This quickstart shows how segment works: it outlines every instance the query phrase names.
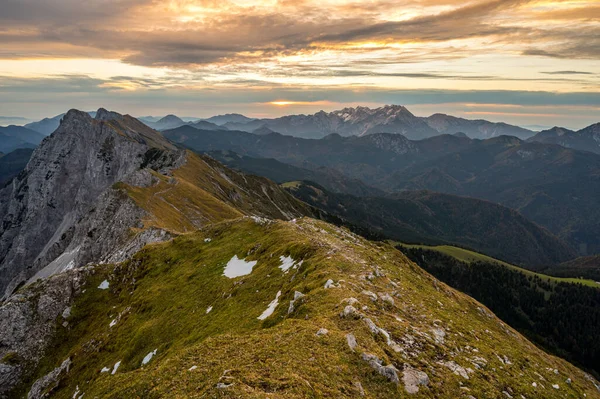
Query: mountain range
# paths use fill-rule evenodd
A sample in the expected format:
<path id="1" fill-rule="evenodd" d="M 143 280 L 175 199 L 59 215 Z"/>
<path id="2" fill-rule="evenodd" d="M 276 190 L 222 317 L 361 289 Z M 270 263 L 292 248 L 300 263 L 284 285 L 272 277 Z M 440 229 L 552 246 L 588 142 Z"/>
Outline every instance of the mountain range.
<path id="1" fill-rule="evenodd" d="M 258 119 L 247 122 L 238 123 L 230 122 L 223 125 L 232 130 L 238 130 L 252 132 L 258 128 L 265 127 L 282 134 L 305 138 L 321 138 L 333 133 L 343 136 L 363 136 L 375 133 L 388 133 L 401 134 L 410 139 L 424 139 L 444 133 L 452 134 L 462 132 L 472 138 L 488 138 L 506 134 L 524 138 L 532 136 L 534 132 L 519 127 L 501 123 L 494 123 L 482 120 L 469 120 L 441 114 L 435 114 L 427 118 L 417 117 L 404 107 L 396 105 L 391 105 L 373 109 L 366 107 L 347 108 L 329 113 L 322 111 L 312 115 L 291 115 L 273 119 Z"/>
<path id="2" fill-rule="evenodd" d="M 543 131 L 528 139 L 528 141 L 552 144 L 557 144 L 564 147 L 584 151 L 588 151 L 600 154 L 600 123 L 596 123 L 583 129 L 576 131 L 558 127 Z"/>
<path id="3" fill-rule="evenodd" d="M 314 218 L 323 214 L 268 179 L 231 170 L 210 157 L 178 148 L 164 136 L 132 117 L 101 109 L 93 116 L 73 109 L 65 114 L 58 128 L 38 146 L 23 171 L 0 191 L 0 282 L 5 298 L 0 304 L 0 395 L 7 397 L 145 397 L 364 397 L 382 398 L 410 396 L 443 398 L 472 397 L 600 397 L 600 385 L 594 377 L 566 361 L 546 353 L 475 300 L 435 279 L 387 242 L 373 242 L 335 225 Z M 590 337 L 599 325 L 587 315 L 571 313 L 569 323 L 577 323 Z M 415 200 L 435 209 L 427 194 Z M 181 129 L 207 133 L 185 125 Z"/>
<path id="4" fill-rule="evenodd" d="M 475 140 L 455 135 L 441 135 L 422 140 L 410 140 L 401 135 L 389 134 L 343 137 L 334 134 L 321 139 L 303 139 L 277 134 L 257 135 L 239 131 L 202 131 L 186 126 L 164 132 L 168 139 L 198 151 L 227 150 L 255 158 L 270 158 L 302 168 L 314 170 L 323 167 L 333 169 L 351 179 L 357 179 L 380 190 L 392 193 L 404 190 L 428 190 L 489 200 L 515 209 L 531 220 L 545 227 L 584 254 L 600 253 L 600 238 L 597 227 L 600 223 L 600 214 L 597 206 L 600 190 L 600 155 L 569 149 L 558 145 L 523 141 L 515 137 L 503 136 L 485 140 Z"/>
<path id="5" fill-rule="evenodd" d="M 535 135 L 533 131 L 504 123 L 496 123 L 483 120 L 469 120 L 442 114 L 435 114 L 428 117 L 417 117 L 404 107 L 397 105 L 390 105 L 373 109 L 366 107 L 345 108 L 341 110 L 330 112 L 321 111 L 311 115 L 290 115 L 277 118 L 261 119 L 250 118 L 240 114 L 229 114 L 219 115 L 204 119 L 181 118 L 172 114 L 160 118 L 147 116 L 139 119 L 147 125 L 158 130 L 173 129 L 184 125 L 197 123 L 199 128 L 207 130 L 227 129 L 261 133 L 266 130 L 303 138 L 321 138 L 333 133 L 343 136 L 362 136 L 375 133 L 391 133 L 404 135 L 408 138 L 418 140 L 441 134 L 463 133 L 469 137 L 483 139 L 505 135 L 510 135 L 525 139 Z M 26 127 L 47 135 L 55 130 L 62 115 L 26 125 Z"/>
<path id="6" fill-rule="evenodd" d="M 0 126 L 0 152 L 5 154 L 20 148 L 35 148 L 43 140 L 45 136 L 37 132 L 21 126 L 10 125 L 5 127 Z"/>
<path id="7" fill-rule="evenodd" d="M 408 243 L 416 243 L 434 245 L 450 244 L 470 248 L 511 263 L 531 267 L 557 264 L 575 257 L 575 251 L 548 231 L 531 222 L 517 212 L 497 204 L 481 200 L 425 191 L 407 191 L 380 197 L 367 197 L 359 198 L 346 194 L 334 194 L 315 184 L 302 182 L 284 185 L 294 196 L 311 205 L 358 225 L 382 234 L 386 238 Z"/>

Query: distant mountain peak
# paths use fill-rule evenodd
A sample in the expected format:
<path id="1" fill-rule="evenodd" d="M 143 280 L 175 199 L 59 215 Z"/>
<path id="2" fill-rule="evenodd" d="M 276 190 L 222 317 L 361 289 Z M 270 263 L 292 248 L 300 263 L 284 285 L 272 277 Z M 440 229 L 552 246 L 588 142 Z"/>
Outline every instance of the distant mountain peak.
<path id="1" fill-rule="evenodd" d="M 159 120 L 157 123 L 166 122 L 178 122 L 185 123 L 182 119 L 177 116 L 173 114 L 168 114 Z"/>
<path id="2" fill-rule="evenodd" d="M 260 127 L 252 131 L 253 134 L 262 135 L 266 135 L 274 133 L 276 133 L 275 131 L 263 125 L 263 126 Z"/>

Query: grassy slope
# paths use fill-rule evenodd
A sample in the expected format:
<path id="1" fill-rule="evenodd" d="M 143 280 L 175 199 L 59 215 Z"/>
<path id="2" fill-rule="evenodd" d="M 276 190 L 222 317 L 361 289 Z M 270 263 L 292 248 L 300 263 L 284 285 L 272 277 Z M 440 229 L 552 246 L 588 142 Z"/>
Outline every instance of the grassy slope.
<path id="1" fill-rule="evenodd" d="M 600 397 L 600 393 L 580 370 L 560 359 L 547 355 L 482 308 L 476 301 L 447 287 L 414 265 L 389 244 L 369 242 L 333 226 L 310 219 L 262 224 L 246 218 L 205 227 L 196 233 L 182 235 L 171 242 L 146 247 L 131 260 L 117 266 L 101 266 L 76 301 L 67 327 L 60 327 L 58 337 L 36 375 L 42 376 L 70 356 L 74 364 L 53 397 L 70 399 L 77 389 L 87 397 L 142 398 L 177 397 L 255 397 L 259 398 L 359 397 L 358 381 L 368 397 L 386 398 L 404 395 L 404 389 L 379 376 L 360 356 L 363 352 L 372 353 L 401 370 L 408 365 L 426 372 L 432 382 L 413 397 L 459 398 L 470 395 L 480 398 L 504 398 L 502 391 L 512 392 L 513 396 L 560 398 Z M 363 320 L 339 317 L 348 297 L 358 298 L 364 315 L 389 332 L 405 353 L 394 352 L 380 335 L 372 335 Z M 222 276 L 225 263 L 235 255 L 258 262 L 251 275 L 230 279 Z M 305 261 L 300 268 L 285 274 L 278 268 L 281 254 Z M 474 370 L 467 380 L 437 362 L 450 360 Z M 283 293 L 274 314 L 263 322 L 257 319 L 279 290 Z M 394 296 L 394 305 L 372 300 L 360 293 L 365 289 Z M 291 315 L 286 312 L 295 290 L 306 294 Z M 436 325 L 446 330 L 445 342 L 434 342 L 431 329 Z M 352 332 L 359 343 L 355 353 L 347 347 L 345 335 Z M 487 366 L 477 370 L 470 361 L 476 356 L 487 359 Z M 123 362 L 115 375 L 99 372 L 104 367 L 112 367 L 118 360 Z M 141 366 L 142 358 L 156 348 L 158 353 L 147 365 Z M 328 278 L 340 283 L 339 288 L 323 288 Z M 105 278 L 111 283 L 108 291 L 96 288 Z M 330 331 L 323 338 L 314 335 L 320 327 Z M 218 382 L 235 384 L 227 389 L 217 389 Z M 386 275 L 368 278 L 377 268 Z M 504 364 L 497 356 L 506 356 L 512 364 Z M 120 320 L 112 328 L 108 324 L 120 315 Z"/>
<path id="2" fill-rule="evenodd" d="M 160 183 L 146 188 L 128 186 L 119 182 L 120 187 L 125 188 L 130 196 L 137 204 L 148 212 L 149 216 L 145 223 L 146 227 L 158 227 L 179 233 L 192 231 L 201 226 L 219 221 L 236 218 L 246 215 L 256 215 L 277 218 L 290 219 L 296 216 L 312 214 L 311 208 L 285 192 L 272 182 L 264 178 L 242 174 L 225 168 L 211 158 L 188 152 L 186 164 L 174 171 L 171 178 L 154 173 Z"/>
<path id="3" fill-rule="evenodd" d="M 585 278 L 592 279 L 596 281 L 600 281 L 600 255 L 591 256 L 581 257 L 568 261 L 556 266 L 550 267 L 544 270 L 544 272 L 558 277 L 565 276 L 578 276 Z"/>
<path id="4" fill-rule="evenodd" d="M 530 271 L 497 259 L 490 257 L 486 255 L 458 247 L 446 245 L 434 246 L 408 244 L 400 243 L 400 245 L 411 248 L 420 248 L 434 250 L 438 251 L 464 262 L 470 263 L 481 262 L 494 262 L 500 264 L 528 275 L 536 276 L 546 281 L 560 283 L 558 282 L 575 283 L 581 284 L 592 287 L 600 288 L 600 286 L 596 281 L 584 279 L 555 277 Z"/>

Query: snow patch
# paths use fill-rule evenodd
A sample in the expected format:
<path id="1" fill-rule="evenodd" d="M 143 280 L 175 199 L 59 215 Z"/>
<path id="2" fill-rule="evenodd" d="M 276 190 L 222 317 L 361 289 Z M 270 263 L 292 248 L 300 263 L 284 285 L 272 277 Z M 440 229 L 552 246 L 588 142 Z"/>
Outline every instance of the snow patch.
<path id="1" fill-rule="evenodd" d="M 111 375 L 114 375 L 117 371 L 120 366 L 121 362 L 122 361 L 118 361 L 117 364 L 116 362 L 111 373 Z"/>
<path id="2" fill-rule="evenodd" d="M 249 261 L 247 262 L 243 259 L 239 259 L 235 254 L 232 259 L 228 262 L 224 270 L 224 275 L 229 278 L 233 278 L 250 274 L 253 268 L 257 263 L 257 261 Z"/>
<path id="3" fill-rule="evenodd" d="M 267 308 L 258 318 L 260 320 L 264 320 L 268 317 L 272 315 L 278 305 L 279 298 L 281 295 L 281 291 L 278 291 L 276 298 L 272 301 L 270 303 Z"/>
<path id="4" fill-rule="evenodd" d="M 288 272 L 291 268 L 296 269 L 300 267 L 302 265 L 303 261 L 297 262 L 292 258 L 289 256 L 280 256 L 280 260 L 281 264 L 279 267 L 284 273 L 284 274 Z"/>
<path id="5" fill-rule="evenodd" d="M 102 281 L 100 285 L 97 287 L 100 289 L 105 290 L 109 288 L 109 282 L 107 280 L 103 280 L 105 281 Z"/>
<path id="6" fill-rule="evenodd" d="M 145 365 L 150 362 L 150 361 L 155 354 L 156 356 L 157 350 L 156 348 L 155 350 L 147 354 L 143 359 L 141 364 L 142 366 Z"/>
<path id="7" fill-rule="evenodd" d="M 214 306 L 209 306 L 206 310 L 206 314 L 210 313 L 212 311 L 213 307 Z"/>

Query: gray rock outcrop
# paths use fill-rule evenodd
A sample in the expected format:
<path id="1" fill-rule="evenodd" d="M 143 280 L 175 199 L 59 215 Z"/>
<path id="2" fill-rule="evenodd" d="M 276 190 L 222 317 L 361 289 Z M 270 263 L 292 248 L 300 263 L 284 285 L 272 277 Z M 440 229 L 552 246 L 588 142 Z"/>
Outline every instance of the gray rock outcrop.
<path id="1" fill-rule="evenodd" d="M 85 267 L 59 274 L 43 281 L 37 286 L 14 295 L 0 305 L 0 359 L 4 359 L 0 363 L 0 398 L 5 397 L 28 373 L 32 372 L 43 357 L 58 325 L 57 320 L 69 315 L 72 302 L 75 296 L 80 293 L 87 277 L 93 272 L 93 268 Z"/>
<path id="2" fill-rule="evenodd" d="M 184 153 L 178 151 L 157 132 L 131 117 L 100 109 L 94 118 L 84 112 L 71 110 L 64 116 L 58 129 L 43 141 L 33 154 L 26 168 L 6 187 L 0 191 L 0 297 L 7 298 L 17 287 L 33 277 L 43 277 L 106 258 L 119 251 L 127 238 L 131 227 L 141 227 L 140 221 L 144 214 L 125 194 L 111 187 L 120 180 L 137 185 L 152 185 L 152 176 L 143 170 L 150 167 L 159 170 L 184 163 Z"/>

